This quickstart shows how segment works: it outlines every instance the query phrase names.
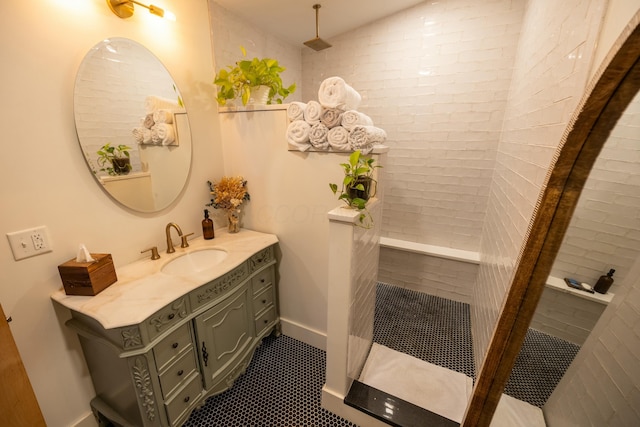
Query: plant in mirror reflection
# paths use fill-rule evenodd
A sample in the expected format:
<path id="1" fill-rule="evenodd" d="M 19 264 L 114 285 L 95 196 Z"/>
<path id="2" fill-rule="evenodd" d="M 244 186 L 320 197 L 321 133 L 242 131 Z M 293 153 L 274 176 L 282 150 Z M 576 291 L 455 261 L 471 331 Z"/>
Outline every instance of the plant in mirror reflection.
<path id="1" fill-rule="evenodd" d="M 100 171 L 105 172 L 112 176 L 127 174 L 131 171 L 132 167 L 130 161 L 130 155 L 129 150 L 133 149 L 125 144 L 120 144 L 116 146 L 112 146 L 111 143 L 107 143 L 100 148 L 97 152 L 98 155 L 97 162 L 101 167 Z"/>

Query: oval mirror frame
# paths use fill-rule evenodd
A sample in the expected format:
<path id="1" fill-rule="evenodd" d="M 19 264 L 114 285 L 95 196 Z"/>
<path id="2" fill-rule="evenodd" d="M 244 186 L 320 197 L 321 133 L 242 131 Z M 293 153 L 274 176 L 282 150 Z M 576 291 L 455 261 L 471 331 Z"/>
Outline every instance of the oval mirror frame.
<path id="1" fill-rule="evenodd" d="M 640 13 L 637 13 L 631 20 L 603 63 L 597 74 L 597 78 L 592 79 L 563 136 L 548 172 L 546 183 L 541 192 L 522 247 L 512 283 L 509 289 L 481 367 L 462 424 L 466 427 L 480 427 L 489 426 L 522 344 L 574 211 L 588 175 L 612 129 L 640 88 Z"/>
<path id="2" fill-rule="evenodd" d="M 113 37 L 101 41 L 91 48 L 80 65 L 76 77 L 74 89 L 74 115 L 78 140 L 89 169 L 101 188 L 121 205 L 138 212 L 153 213 L 164 209 L 173 203 L 184 189 L 191 166 L 192 143 L 188 117 L 175 81 L 160 60 L 144 46 L 130 39 Z M 117 164 L 104 158 L 113 154 L 112 149 L 122 147 L 128 152 L 121 156 L 128 158 L 128 165 L 120 169 Z"/>

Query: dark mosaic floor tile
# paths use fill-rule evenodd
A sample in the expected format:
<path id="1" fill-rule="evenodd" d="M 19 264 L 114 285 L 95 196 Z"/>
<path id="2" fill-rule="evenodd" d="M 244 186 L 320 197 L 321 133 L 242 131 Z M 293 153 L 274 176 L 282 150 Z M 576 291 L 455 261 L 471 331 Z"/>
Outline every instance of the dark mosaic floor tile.
<path id="1" fill-rule="evenodd" d="M 533 329 L 529 329 L 522 347 L 505 388 L 505 393 L 513 397 L 539 407 L 544 405 L 569 366 L 579 351 L 580 346 Z"/>
<path id="2" fill-rule="evenodd" d="M 325 379 L 325 352 L 321 350 L 286 336 L 270 337 L 264 339 L 263 344 L 257 348 L 255 355 L 245 374 L 239 378 L 231 389 L 219 395 L 211 397 L 201 409 L 194 411 L 184 426 L 193 427 L 344 427 L 355 425 L 321 407 L 321 392 Z"/>
<path id="3" fill-rule="evenodd" d="M 475 378 L 475 366 L 473 354 L 469 305 L 435 296 L 382 283 L 377 285 L 374 327 L 374 341 L 389 348 L 466 375 Z"/>

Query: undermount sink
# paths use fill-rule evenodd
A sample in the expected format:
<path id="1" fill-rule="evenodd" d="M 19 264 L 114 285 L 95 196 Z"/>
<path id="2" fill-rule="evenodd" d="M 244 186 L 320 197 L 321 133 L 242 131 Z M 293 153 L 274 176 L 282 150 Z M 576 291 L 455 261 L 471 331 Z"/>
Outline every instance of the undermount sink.
<path id="1" fill-rule="evenodd" d="M 197 250 L 180 256 L 168 262 L 160 269 L 163 273 L 175 275 L 187 275 L 193 273 L 197 273 L 208 269 L 223 261 L 227 257 L 228 253 L 224 250 L 211 248 L 207 249 Z"/>

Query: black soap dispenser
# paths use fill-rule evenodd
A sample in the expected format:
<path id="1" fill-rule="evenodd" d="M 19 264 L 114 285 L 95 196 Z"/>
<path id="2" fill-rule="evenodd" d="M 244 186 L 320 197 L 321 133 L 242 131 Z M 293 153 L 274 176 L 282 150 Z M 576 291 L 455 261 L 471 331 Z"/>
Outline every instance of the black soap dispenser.
<path id="1" fill-rule="evenodd" d="M 610 269 L 606 276 L 604 275 L 599 278 L 593 289 L 597 292 L 605 295 L 612 284 L 614 280 L 612 277 L 616 269 Z"/>
<path id="2" fill-rule="evenodd" d="M 206 208 L 204 211 L 204 218 L 202 221 L 203 237 L 207 240 L 213 239 L 215 237 L 213 221 L 209 218 L 209 212 Z"/>

